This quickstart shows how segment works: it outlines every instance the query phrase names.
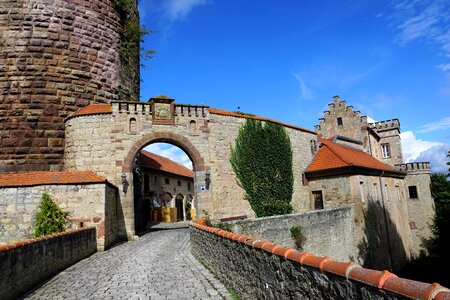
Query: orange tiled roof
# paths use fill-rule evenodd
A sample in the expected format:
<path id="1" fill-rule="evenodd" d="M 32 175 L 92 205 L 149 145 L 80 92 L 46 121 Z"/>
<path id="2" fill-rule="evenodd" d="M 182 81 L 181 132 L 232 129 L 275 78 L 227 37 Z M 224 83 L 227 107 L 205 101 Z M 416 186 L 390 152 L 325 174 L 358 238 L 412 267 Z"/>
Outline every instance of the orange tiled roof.
<path id="1" fill-rule="evenodd" d="M 320 139 L 321 145 L 317 154 L 312 162 L 307 169 L 306 172 L 310 172 L 347 167 L 360 167 L 370 169 L 399 173 L 398 171 L 388 165 L 381 162 L 372 156 L 362 151 L 339 144 L 338 144 L 326 139 Z"/>
<path id="2" fill-rule="evenodd" d="M 112 108 L 111 104 L 91 104 L 89 105 L 84 107 L 75 112 L 69 116 L 66 120 L 73 117 L 85 115 L 102 114 L 108 114 L 112 113 Z"/>
<path id="3" fill-rule="evenodd" d="M 100 183 L 107 182 L 106 179 L 98 175 L 95 172 L 88 170 L 84 171 L 77 171 L 55 172 L 32 172 L 16 173 L 0 174 L 0 187 L 10 187 L 31 186 L 53 184 L 72 184 L 95 183 Z"/>
<path id="4" fill-rule="evenodd" d="M 180 164 L 169 159 L 147 151 L 141 150 L 140 162 L 142 166 L 165 172 L 174 174 L 186 177 L 193 178 L 194 176 L 193 171 Z"/>
<path id="5" fill-rule="evenodd" d="M 229 116 L 244 118 L 249 119 L 253 119 L 263 121 L 267 121 L 282 125 L 283 126 L 297 130 L 307 132 L 312 134 L 316 134 L 317 133 L 308 129 L 289 124 L 285 123 L 272 119 L 259 116 L 257 116 L 242 114 L 237 113 L 213 108 L 209 108 L 209 112 L 212 114 L 222 115 Z"/>

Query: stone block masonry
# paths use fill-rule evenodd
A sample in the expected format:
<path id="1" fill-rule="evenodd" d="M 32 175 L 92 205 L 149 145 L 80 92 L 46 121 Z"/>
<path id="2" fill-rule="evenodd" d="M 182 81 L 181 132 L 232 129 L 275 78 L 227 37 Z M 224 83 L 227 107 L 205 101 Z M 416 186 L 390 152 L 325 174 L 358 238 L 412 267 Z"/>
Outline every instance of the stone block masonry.
<path id="1" fill-rule="evenodd" d="M 267 241 L 257 240 L 249 236 L 233 233 L 191 222 L 191 251 L 196 258 L 210 268 L 227 288 L 231 289 L 242 299 L 393 299 L 450 299 L 450 290 L 437 284 L 431 284 L 404 279 L 397 276 L 387 271 L 379 271 L 363 268 L 355 264 L 335 261 L 329 257 L 319 257 L 307 252 L 303 252 L 273 244 Z"/>
<path id="2" fill-rule="evenodd" d="M 16 298 L 38 283 L 50 276 L 91 255 L 96 252 L 96 233 L 95 228 L 84 228 L 76 230 L 47 236 L 36 239 L 23 241 L 0 247 L 0 299 L 7 300 Z"/>
<path id="3" fill-rule="evenodd" d="M 120 18 L 111 0 L 54 0 L 24 0 L 14 1 L 0 0 L 0 173 L 7 172 L 61 170 L 64 150 L 64 119 L 73 112 L 93 102 L 106 103 L 118 97 L 122 86 L 132 87 L 131 99 L 139 100 L 139 65 L 134 76 L 121 76 L 119 50 L 121 43 Z M 127 1 L 133 6 L 132 10 L 137 14 L 136 1 Z"/>
<path id="4" fill-rule="evenodd" d="M 348 205 L 338 208 L 321 210 L 277 216 L 259 218 L 229 222 L 234 225 L 232 231 L 240 234 L 249 235 L 259 239 L 269 240 L 275 243 L 280 244 L 286 247 L 295 247 L 295 243 L 291 236 L 290 229 L 293 226 L 301 226 L 303 229 L 303 233 L 306 238 L 302 250 L 308 251 L 320 255 L 328 255 L 340 260 L 352 260 L 355 256 L 355 252 L 353 234 L 353 206 Z"/>

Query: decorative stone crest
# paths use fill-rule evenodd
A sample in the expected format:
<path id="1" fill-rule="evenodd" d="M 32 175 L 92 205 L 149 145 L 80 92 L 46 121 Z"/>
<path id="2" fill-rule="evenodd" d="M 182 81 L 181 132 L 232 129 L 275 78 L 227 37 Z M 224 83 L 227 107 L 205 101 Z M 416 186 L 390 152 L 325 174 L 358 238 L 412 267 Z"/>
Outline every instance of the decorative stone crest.
<path id="1" fill-rule="evenodd" d="M 153 124 L 158 125 L 174 125 L 174 104 L 173 106 L 174 99 L 163 95 L 161 95 L 150 99 L 150 101 L 152 104 L 153 120 Z"/>

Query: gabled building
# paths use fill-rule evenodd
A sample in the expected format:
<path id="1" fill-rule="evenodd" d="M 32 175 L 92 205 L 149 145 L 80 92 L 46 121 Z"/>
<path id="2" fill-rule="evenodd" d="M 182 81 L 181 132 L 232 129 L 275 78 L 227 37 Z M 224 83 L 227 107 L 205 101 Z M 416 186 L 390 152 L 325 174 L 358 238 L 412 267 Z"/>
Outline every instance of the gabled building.
<path id="1" fill-rule="evenodd" d="M 398 269 L 405 261 L 426 251 L 425 244 L 431 235 L 430 227 L 434 214 L 434 208 L 430 187 L 430 170 L 428 162 L 414 163 L 403 163 L 400 135 L 400 122 L 396 119 L 368 124 L 366 116 L 362 116 L 335 95 L 333 103 L 328 104 L 329 110 L 324 112 L 324 116 L 315 128 L 318 134 L 318 151 L 305 173 L 305 177 L 311 190 L 312 205 L 315 209 L 337 207 L 344 204 L 355 204 L 355 238 L 361 263 L 367 266 L 382 267 Z M 375 254 L 380 251 L 390 254 L 388 258 Z"/>

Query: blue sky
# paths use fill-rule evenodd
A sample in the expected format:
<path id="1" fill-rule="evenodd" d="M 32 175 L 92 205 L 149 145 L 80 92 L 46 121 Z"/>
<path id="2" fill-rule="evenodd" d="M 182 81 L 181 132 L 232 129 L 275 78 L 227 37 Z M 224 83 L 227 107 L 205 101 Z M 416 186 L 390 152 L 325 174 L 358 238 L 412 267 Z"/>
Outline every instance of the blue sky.
<path id="1" fill-rule="evenodd" d="M 141 0 L 139 4 L 141 23 L 148 29 L 156 31 L 145 39 L 145 46 L 157 51 L 155 57 L 146 63 L 149 68 L 142 70 L 141 99 L 146 102 L 151 96 L 163 94 L 173 97 L 179 103 L 202 104 L 233 111 L 238 109 L 311 129 L 316 124 L 334 95 L 338 95 L 362 113 L 376 120 L 397 118 L 401 121 L 404 156 L 407 161 L 432 161 L 433 171 L 445 171 L 445 155 L 450 147 L 450 0 L 425 1 L 421 0 L 375 1 L 335 1 L 203 0 Z"/>

